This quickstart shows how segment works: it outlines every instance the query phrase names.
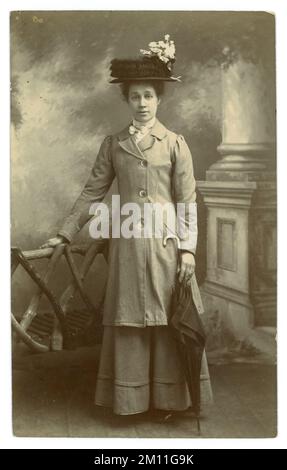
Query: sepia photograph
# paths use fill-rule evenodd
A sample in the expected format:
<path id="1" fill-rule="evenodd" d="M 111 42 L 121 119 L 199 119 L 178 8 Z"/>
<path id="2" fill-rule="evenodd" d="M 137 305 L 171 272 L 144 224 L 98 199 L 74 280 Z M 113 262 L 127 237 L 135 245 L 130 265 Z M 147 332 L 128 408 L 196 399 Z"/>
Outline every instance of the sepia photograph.
<path id="1" fill-rule="evenodd" d="M 265 11 L 180 11 L 162 10 L 10 11 L 11 128 L 10 132 L 11 278 L 11 344 L 13 435 L 19 437 L 116 438 L 193 438 L 197 440 L 211 438 L 275 438 L 277 434 L 277 206 L 276 143 L 276 14 Z"/>

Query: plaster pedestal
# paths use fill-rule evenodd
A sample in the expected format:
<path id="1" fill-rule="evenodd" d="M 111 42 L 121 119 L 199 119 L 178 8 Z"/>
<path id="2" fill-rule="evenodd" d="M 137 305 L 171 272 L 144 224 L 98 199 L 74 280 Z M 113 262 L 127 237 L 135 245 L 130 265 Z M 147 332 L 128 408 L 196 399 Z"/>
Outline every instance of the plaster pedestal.
<path id="1" fill-rule="evenodd" d="M 206 181 L 199 181 L 197 185 L 207 208 L 207 272 L 206 279 L 202 287 L 202 295 L 205 308 L 209 339 L 213 347 L 220 346 L 230 339 L 243 340 L 254 326 L 275 325 L 276 304 L 276 202 L 274 126 L 275 118 L 275 109 L 274 98 L 263 67 L 240 60 L 226 70 L 222 69 L 223 99 L 223 110 L 222 143 L 218 148 L 221 158 L 206 171 Z"/>

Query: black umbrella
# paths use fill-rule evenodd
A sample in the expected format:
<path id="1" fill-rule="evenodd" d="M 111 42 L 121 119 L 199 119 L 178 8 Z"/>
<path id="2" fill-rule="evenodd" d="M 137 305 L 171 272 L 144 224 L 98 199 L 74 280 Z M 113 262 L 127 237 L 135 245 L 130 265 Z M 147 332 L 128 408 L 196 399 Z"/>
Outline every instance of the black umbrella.
<path id="1" fill-rule="evenodd" d="M 191 398 L 192 406 L 191 410 L 193 411 L 197 420 L 198 430 L 200 433 L 200 424 L 199 420 L 200 410 L 200 382 L 201 364 L 206 338 L 202 322 L 199 314 L 193 300 L 192 291 L 191 286 L 177 280 L 176 284 L 173 290 L 173 294 L 171 316 L 169 321 L 169 325 L 172 330 L 181 357 L 188 386 Z"/>

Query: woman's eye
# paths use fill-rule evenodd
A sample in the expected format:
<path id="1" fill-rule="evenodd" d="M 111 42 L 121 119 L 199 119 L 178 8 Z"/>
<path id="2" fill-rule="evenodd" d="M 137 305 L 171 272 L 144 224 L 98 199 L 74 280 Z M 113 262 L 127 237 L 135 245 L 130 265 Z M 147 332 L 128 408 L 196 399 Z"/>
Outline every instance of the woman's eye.
<path id="1" fill-rule="evenodd" d="M 140 98 L 140 95 L 132 95 L 131 98 L 132 101 L 135 101 L 140 100 L 141 96 Z M 146 94 L 145 96 L 144 94 L 144 98 L 148 100 L 152 99 L 153 97 L 154 96 L 150 94 Z"/>

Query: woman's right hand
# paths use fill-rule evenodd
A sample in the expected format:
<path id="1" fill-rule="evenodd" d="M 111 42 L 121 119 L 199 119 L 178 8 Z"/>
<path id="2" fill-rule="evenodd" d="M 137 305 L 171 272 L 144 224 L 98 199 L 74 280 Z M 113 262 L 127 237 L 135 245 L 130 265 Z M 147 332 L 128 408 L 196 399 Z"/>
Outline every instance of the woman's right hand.
<path id="1" fill-rule="evenodd" d="M 60 244 L 65 243 L 68 241 L 61 236 L 57 236 L 52 238 L 51 238 L 47 240 L 44 244 L 40 246 L 41 249 L 46 248 L 53 248 Z"/>

